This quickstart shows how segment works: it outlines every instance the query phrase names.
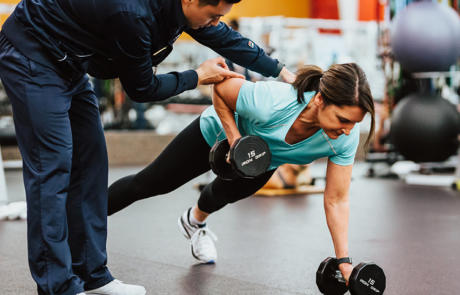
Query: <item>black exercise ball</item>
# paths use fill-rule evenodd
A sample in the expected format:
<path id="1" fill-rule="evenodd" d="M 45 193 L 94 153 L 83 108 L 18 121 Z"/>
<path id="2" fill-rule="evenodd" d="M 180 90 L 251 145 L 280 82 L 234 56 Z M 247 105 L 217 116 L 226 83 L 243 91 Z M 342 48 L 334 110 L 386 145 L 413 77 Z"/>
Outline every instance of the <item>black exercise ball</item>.
<path id="1" fill-rule="evenodd" d="M 460 117 L 456 107 L 445 99 L 441 97 L 428 94 L 411 94 L 400 101 L 395 108 L 392 114 L 390 137 L 397 151 L 403 155 L 406 159 L 418 162 L 437 162 L 446 160 L 450 156 L 455 154 L 458 148 L 458 142 L 457 138 L 460 126 Z"/>
<path id="2" fill-rule="evenodd" d="M 460 54 L 460 20 L 458 14 L 451 8 L 432 1 L 422 1 L 420 2 L 413 2 L 397 14 L 392 23 L 391 32 L 391 46 L 396 59 L 406 71 L 414 72 L 448 71 L 450 66 L 455 63 Z"/>

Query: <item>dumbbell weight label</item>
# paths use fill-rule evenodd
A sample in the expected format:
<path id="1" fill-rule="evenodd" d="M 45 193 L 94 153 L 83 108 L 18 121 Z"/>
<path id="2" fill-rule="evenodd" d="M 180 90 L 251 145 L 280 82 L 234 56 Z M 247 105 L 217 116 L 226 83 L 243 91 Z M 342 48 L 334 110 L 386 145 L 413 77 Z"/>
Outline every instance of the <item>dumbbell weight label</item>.
<path id="1" fill-rule="evenodd" d="M 256 152 L 254 151 L 250 151 L 252 152 L 248 153 L 248 160 L 242 162 L 241 165 L 242 167 L 253 162 L 254 158 L 256 160 L 266 155 L 266 153 L 265 151 L 256 155 Z"/>
<path id="2" fill-rule="evenodd" d="M 361 263 L 354 268 L 350 277 L 350 286 L 349 286 L 351 294 L 370 294 L 374 295 L 379 294 L 383 294 L 386 286 L 386 279 L 385 275 L 383 271 L 380 267 L 373 263 Z"/>
<path id="3" fill-rule="evenodd" d="M 264 152 L 261 153 L 255 156 L 255 158 L 256 160 L 260 158 L 261 157 L 265 156 L 266 154 L 265 150 Z"/>
<path id="4" fill-rule="evenodd" d="M 368 287 L 371 286 L 370 288 L 372 288 L 375 283 L 375 280 L 371 278 L 368 278 L 370 279 L 366 282 L 364 279 L 360 278 L 360 282 L 364 285 Z M 378 289 L 377 291 L 379 292 Z"/>
<path id="5" fill-rule="evenodd" d="M 256 136 L 245 136 L 236 142 L 230 152 L 230 158 L 236 173 L 242 177 L 255 177 L 265 172 L 269 167 L 271 160 L 271 154 L 268 146 L 264 140 Z"/>
<path id="6" fill-rule="evenodd" d="M 246 166 L 246 165 L 251 163 L 252 161 L 253 163 L 253 159 L 251 158 L 241 163 L 242 168 L 243 167 Z"/>

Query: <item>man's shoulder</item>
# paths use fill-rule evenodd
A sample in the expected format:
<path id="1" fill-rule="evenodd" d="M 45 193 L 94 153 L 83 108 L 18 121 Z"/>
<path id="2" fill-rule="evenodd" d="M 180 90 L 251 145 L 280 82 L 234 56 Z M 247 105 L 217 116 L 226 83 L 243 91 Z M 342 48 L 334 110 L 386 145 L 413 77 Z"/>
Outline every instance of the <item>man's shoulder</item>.
<path id="1" fill-rule="evenodd" d="M 137 17 L 150 17 L 161 12 L 164 6 L 163 1 L 157 0 L 106 0 L 103 6 L 107 9 L 106 13 L 110 15 L 117 15 L 121 14 L 130 15 Z"/>

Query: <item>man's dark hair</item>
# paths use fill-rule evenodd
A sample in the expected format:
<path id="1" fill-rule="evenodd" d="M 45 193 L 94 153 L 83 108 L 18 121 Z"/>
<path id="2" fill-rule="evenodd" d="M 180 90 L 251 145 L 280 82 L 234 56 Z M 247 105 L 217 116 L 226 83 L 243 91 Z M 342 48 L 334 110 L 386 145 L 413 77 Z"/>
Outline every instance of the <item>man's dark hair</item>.
<path id="1" fill-rule="evenodd" d="M 199 4 L 202 6 L 209 5 L 216 6 L 221 2 L 219 1 L 223 1 L 229 4 L 234 4 L 239 2 L 242 0 L 199 0 Z"/>
<path id="2" fill-rule="evenodd" d="M 231 21 L 230 19 L 229 25 L 232 29 L 238 31 L 239 29 L 239 24 L 237 19 L 232 19 Z"/>

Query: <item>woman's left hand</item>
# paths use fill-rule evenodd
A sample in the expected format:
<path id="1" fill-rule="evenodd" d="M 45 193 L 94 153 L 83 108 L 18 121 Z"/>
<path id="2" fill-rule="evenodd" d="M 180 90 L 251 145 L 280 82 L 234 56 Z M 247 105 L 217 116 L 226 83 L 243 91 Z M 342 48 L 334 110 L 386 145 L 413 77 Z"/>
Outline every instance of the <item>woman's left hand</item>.
<path id="1" fill-rule="evenodd" d="M 346 263 L 341 263 L 339 266 L 339 270 L 340 270 L 343 276 L 346 281 L 347 287 L 349 283 L 349 279 L 352 272 L 353 268 L 352 264 Z"/>
<path id="2" fill-rule="evenodd" d="M 296 75 L 291 72 L 285 67 L 283 67 L 280 73 L 280 75 L 284 81 L 291 84 L 294 83 L 295 79 L 296 79 Z"/>

